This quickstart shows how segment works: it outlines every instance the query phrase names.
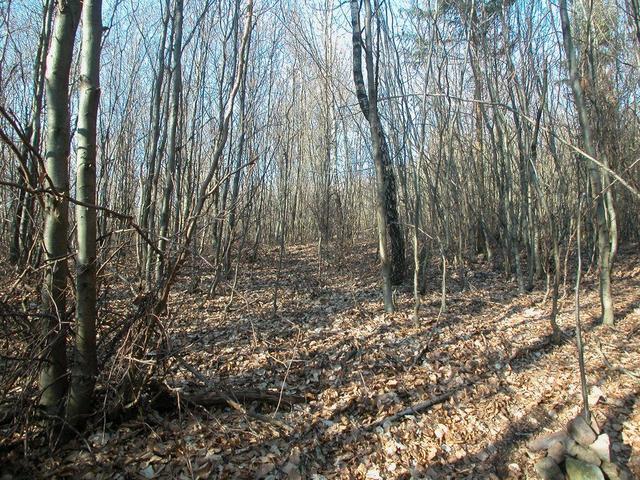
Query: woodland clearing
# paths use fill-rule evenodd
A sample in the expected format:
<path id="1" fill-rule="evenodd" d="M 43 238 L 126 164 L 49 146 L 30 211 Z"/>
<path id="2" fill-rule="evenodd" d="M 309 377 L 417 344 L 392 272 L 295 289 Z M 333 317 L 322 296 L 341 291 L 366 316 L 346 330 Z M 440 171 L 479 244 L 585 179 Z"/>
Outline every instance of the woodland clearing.
<path id="1" fill-rule="evenodd" d="M 455 268 L 448 283 L 447 309 L 438 317 L 440 308 L 439 273 L 433 269 L 419 319 L 412 316 L 412 292 L 408 286 L 396 290 L 397 312 L 382 313 L 374 246 L 361 244 L 348 249 L 340 260 L 319 263 L 314 246 L 290 246 L 278 275 L 275 249 L 240 270 L 231 302 L 232 280 L 224 285 L 220 294 L 209 298 L 206 291 L 212 275 L 204 266 L 189 266 L 170 299 L 168 314 L 163 320 L 172 355 L 165 362 L 164 382 L 174 396 L 142 399 L 136 408 L 118 423 L 96 413 L 85 440 L 73 440 L 54 454 L 38 440 L 17 432 L 0 442 L 0 464 L 7 478 L 214 478 L 537 478 L 532 467 L 537 457 L 527 451 L 526 442 L 537 435 L 559 429 L 580 411 L 580 393 L 574 337 L 574 306 L 570 280 L 558 320 L 566 336 L 559 346 L 550 342 L 549 301 L 544 303 L 544 287 L 519 296 L 513 283 L 478 259 L 465 266 L 468 287 L 463 292 Z M 636 293 L 640 285 L 639 257 L 626 248 L 622 252 L 615 274 L 616 329 L 598 325 L 599 305 L 596 276 L 591 272 L 584 280 L 581 307 L 593 415 L 611 438 L 614 458 L 640 477 L 640 406 L 637 401 L 640 381 L 611 367 L 621 366 L 631 372 L 640 372 L 640 309 Z M 107 293 L 110 306 L 126 286 L 124 265 Z M 428 400 L 449 397 L 420 412 L 387 420 L 390 416 Z M 234 397 L 231 402 L 211 397 L 213 390 Z M 277 313 L 273 311 L 274 284 L 279 284 Z M 212 401 L 207 408 L 189 400 L 207 397 Z M 3 338 L 3 353 L 15 338 Z M 35 290 L 20 292 L 25 298 L 36 296 Z M 121 313 L 101 311 L 101 317 Z M 248 396 L 236 399 L 238 391 Z"/>

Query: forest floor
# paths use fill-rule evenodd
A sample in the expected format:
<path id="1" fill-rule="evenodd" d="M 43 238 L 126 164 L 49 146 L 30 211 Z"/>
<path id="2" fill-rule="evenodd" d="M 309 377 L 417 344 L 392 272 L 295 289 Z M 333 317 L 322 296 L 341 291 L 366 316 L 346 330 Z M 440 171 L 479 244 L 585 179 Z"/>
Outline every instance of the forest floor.
<path id="1" fill-rule="evenodd" d="M 374 246 L 358 245 L 341 253 L 341 258 L 320 263 L 314 246 L 289 246 L 278 276 L 278 252 L 273 249 L 256 262 L 241 266 L 231 303 L 231 282 L 211 299 L 206 293 L 213 274 L 204 265 L 187 271 L 171 297 L 167 338 L 179 356 L 168 360 L 166 382 L 181 395 L 219 385 L 230 394 L 250 390 L 273 394 L 271 402 L 239 400 L 235 407 L 200 408 L 181 401 L 178 408 L 154 410 L 150 405 L 120 424 L 104 423 L 89 433 L 87 442 L 73 440 L 55 455 L 45 448 L 0 454 L 0 470 L 18 477 L 127 478 L 271 478 L 454 479 L 537 478 L 532 467 L 538 456 L 527 451 L 526 441 L 540 434 L 560 429 L 579 412 L 580 393 L 573 327 L 575 323 L 573 288 L 568 284 L 558 320 L 567 337 L 558 346 L 549 341 L 551 300 L 544 301 L 544 289 L 518 296 L 515 284 L 480 261 L 467 264 L 468 287 L 463 292 L 455 270 L 448 284 L 447 310 L 440 315 L 440 274 L 434 270 L 419 318 L 413 317 L 411 286 L 397 289 L 397 313 L 382 314 Z M 611 363 L 640 373 L 640 256 L 622 251 L 614 281 L 616 328 L 598 325 L 599 304 L 595 274 L 587 275 L 583 282 L 582 305 L 587 371 L 595 419 L 611 437 L 614 458 L 640 478 L 640 381 L 606 366 L 603 353 Z M 419 403 L 444 396 L 449 397 L 422 412 L 385 422 L 385 418 Z M 273 310 L 274 285 L 279 284 L 277 313 Z"/>

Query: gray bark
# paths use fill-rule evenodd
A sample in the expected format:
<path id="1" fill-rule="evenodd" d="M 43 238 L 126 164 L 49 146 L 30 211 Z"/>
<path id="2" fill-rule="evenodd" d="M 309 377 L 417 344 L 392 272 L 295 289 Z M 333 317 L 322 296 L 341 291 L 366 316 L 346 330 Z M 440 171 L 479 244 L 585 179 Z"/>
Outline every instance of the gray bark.
<path id="1" fill-rule="evenodd" d="M 153 102 L 150 115 L 151 126 L 150 141 L 146 153 L 148 170 L 146 181 L 143 186 L 142 199 L 140 209 L 140 225 L 143 230 L 149 230 L 152 194 L 156 180 L 156 166 L 160 143 L 161 121 L 162 111 L 162 86 L 164 81 L 165 67 L 165 51 L 169 18 L 169 1 L 167 0 L 165 15 L 163 19 L 163 28 L 158 55 L 157 73 L 154 79 L 153 94 Z M 148 287 L 151 282 L 151 261 L 153 254 L 148 245 L 144 245 L 143 248 L 142 262 L 145 273 L 145 277 Z"/>
<path id="2" fill-rule="evenodd" d="M 182 78 L 181 66 L 182 47 L 183 1 L 184 0 L 176 0 L 173 23 L 174 35 L 173 43 L 172 88 L 172 98 L 168 142 L 168 154 L 166 172 L 166 184 L 163 196 L 159 227 L 159 250 L 167 255 L 167 238 L 171 205 L 175 180 L 177 148 L 177 133 L 179 118 Z M 163 273 L 163 259 L 158 258 L 155 275 L 156 281 L 159 281 Z"/>
<path id="3" fill-rule="evenodd" d="M 611 288 L 611 251 L 610 234 L 606 208 L 606 194 L 603 190 L 602 173 L 601 169 L 589 160 L 585 158 L 590 176 L 590 183 L 596 206 L 596 226 L 599 270 L 600 276 L 600 297 L 603 323 L 607 325 L 614 325 L 614 312 Z M 578 115 L 585 152 L 592 158 L 596 157 L 595 150 L 592 139 L 592 130 L 585 105 L 583 91 L 578 71 L 567 8 L 567 0 L 560 0 L 560 12 L 564 47 L 568 65 L 570 83 Z"/>
<path id="4" fill-rule="evenodd" d="M 78 250 L 76 278 L 76 325 L 75 352 L 66 416 L 70 425 L 79 425 L 91 410 L 93 393 L 97 371 L 96 342 L 96 209 L 76 204 Z M 99 78 L 102 31 L 102 0 L 83 0 L 82 15 L 82 35 L 80 77 L 80 97 L 78 114 L 76 188 L 78 201 L 93 205 L 96 201 L 96 155 L 97 117 L 100 94 L 100 83 Z"/>
<path id="5" fill-rule="evenodd" d="M 157 309 L 162 310 L 166 304 L 173 282 L 177 274 L 187 257 L 189 247 L 195 234 L 198 220 L 204 209 L 205 204 L 210 196 L 209 188 L 214 177 L 218 170 L 219 164 L 228 139 L 230 122 L 234 107 L 235 101 L 245 71 L 253 22 L 253 0 L 248 0 L 246 19 L 243 36 L 240 43 L 235 79 L 223 110 L 221 123 L 218 133 L 210 167 L 204 180 L 199 187 L 197 199 L 194 208 L 185 228 L 184 240 L 174 262 L 168 267 L 166 276 L 161 286 Z M 216 185 L 215 191 L 219 190 Z"/>
<path id="6" fill-rule="evenodd" d="M 45 202 L 44 244 L 46 267 L 42 298 L 42 308 L 45 315 L 43 323 L 46 344 L 42 368 L 40 373 L 41 403 L 51 414 L 59 414 L 68 385 L 65 337 L 66 329 L 66 283 L 68 272 L 67 260 L 68 212 L 68 202 L 64 197 L 48 195 Z M 45 164 L 47 174 L 54 189 L 65 196 L 69 193 L 68 161 L 70 150 L 69 81 L 75 35 L 79 21 L 81 8 L 80 0 L 70 0 L 58 5 L 49 54 L 47 59 L 46 78 L 47 122 Z"/>
<path id="7" fill-rule="evenodd" d="M 52 0 L 46 0 L 43 6 L 43 15 L 40 35 L 34 68 L 33 89 L 33 96 L 31 108 L 31 115 L 25 133 L 32 148 L 36 151 L 40 150 L 41 123 L 44 92 L 44 88 L 47 48 L 50 40 L 53 14 L 53 4 Z M 34 199 L 32 195 L 22 191 L 20 201 L 14 219 L 14 228 L 10 254 L 11 260 L 18 264 L 23 264 L 26 254 L 31 246 L 32 238 L 32 227 Z M 27 146 L 23 146 L 23 157 L 30 159 L 28 180 L 23 178 L 23 184 L 29 183 L 33 187 L 37 180 L 38 162 Z"/>
<path id="8" fill-rule="evenodd" d="M 404 240 L 398 217 L 395 180 L 389 155 L 389 150 L 378 110 L 377 95 L 377 68 L 374 63 L 371 21 L 373 17 L 369 0 L 364 0 L 366 45 L 365 52 L 365 65 L 367 73 L 367 85 L 365 89 L 362 65 L 362 37 L 360 21 L 360 8 L 358 0 L 350 1 L 351 10 L 353 59 L 353 74 L 357 97 L 362 112 L 369 123 L 376 175 L 376 214 L 378 230 L 378 240 L 383 282 L 383 294 L 385 310 L 389 312 L 394 310 L 391 283 L 400 283 L 405 273 Z"/>

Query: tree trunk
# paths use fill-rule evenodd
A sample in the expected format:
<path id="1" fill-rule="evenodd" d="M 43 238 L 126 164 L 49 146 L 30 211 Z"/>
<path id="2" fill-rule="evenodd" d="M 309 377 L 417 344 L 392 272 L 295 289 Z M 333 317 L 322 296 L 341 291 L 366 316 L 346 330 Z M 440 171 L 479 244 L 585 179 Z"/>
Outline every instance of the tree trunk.
<path id="1" fill-rule="evenodd" d="M 84 416 L 90 413 L 97 369 L 96 348 L 96 210 L 92 208 L 76 205 L 78 250 L 76 281 L 77 296 L 76 301 L 76 330 L 74 363 L 71 373 L 71 383 L 67 405 L 66 418 L 71 425 L 82 425 Z M 82 14 L 82 34 L 80 80 L 80 97 L 78 113 L 76 187 L 78 200 L 90 204 L 96 204 L 96 150 L 97 120 L 100 92 L 99 72 L 102 31 L 102 0 L 84 0 Z"/>
<path id="2" fill-rule="evenodd" d="M 383 281 L 383 293 L 385 310 L 389 312 L 394 311 L 391 284 L 401 282 L 405 272 L 404 239 L 398 216 L 395 178 L 390 159 L 385 135 L 378 111 L 377 100 L 377 68 L 374 64 L 372 31 L 371 24 L 372 14 L 369 0 L 364 0 L 365 12 L 365 31 L 366 37 L 365 60 L 367 75 L 367 88 L 365 89 L 362 67 L 362 37 L 359 18 L 360 14 L 359 0 L 351 0 L 352 37 L 353 51 L 353 74 L 359 105 L 369 124 L 376 175 L 376 196 L 377 200 L 376 215 L 377 219 L 379 251 Z M 387 236 L 389 240 L 389 249 L 387 243 Z"/>
<path id="3" fill-rule="evenodd" d="M 46 0 L 43 5 L 43 15 L 40 35 L 34 68 L 33 87 L 33 96 L 31 108 L 31 115 L 25 133 L 31 146 L 36 151 L 40 150 L 41 120 L 41 114 L 43 103 L 47 49 L 50 39 L 53 14 L 53 4 L 52 0 Z M 14 228 L 10 254 L 11 260 L 21 266 L 25 259 L 25 255 L 31 246 L 32 237 L 33 213 L 34 200 L 33 196 L 23 191 L 20 195 L 20 201 L 14 219 Z M 38 163 L 34 156 L 27 147 L 23 146 L 23 156 L 30 159 L 28 181 L 32 187 L 36 185 L 38 174 Z"/>
<path id="4" fill-rule="evenodd" d="M 44 363 L 40 373 L 41 403 L 51 414 L 59 414 L 68 384 L 66 346 L 65 338 L 66 328 L 66 302 L 68 214 L 68 201 L 61 197 L 48 195 L 45 204 L 44 248 L 46 257 L 46 267 L 42 299 L 42 306 L 44 315 L 43 328 L 46 342 Z M 54 189 L 59 193 L 69 195 L 68 161 L 70 150 L 69 80 L 73 51 L 74 39 L 80 16 L 81 7 L 80 0 L 69 0 L 63 4 L 58 4 L 51 44 L 47 60 L 46 79 L 47 117 L 46 148 L 46 172 Z"/>
<path id="5" fill-rule="evenodd" d="M 167 273 L 161 283 L 158 303 L 156 307 L 158 311 L 164 310 L 175 277 L 185 261 L 196 230 L 198 220 L 210 195 L 209 189 L 214 176 L 218 170 L 221 158 L 228 138 L 230 121 L 233 112 L 235 99 L 240 87 L 246 65 L 252 28 L 253 14 L 253 0 L 248 0 L 245 27 L 237 58 L 237 69 L 233 85 L 223 109 L 221 124 L 218 131 L 214 150 L 211 157 L 211 163 L 206 176 L 200 185 L 196 202 L 192 213 L 185 227 L 184 240 L 173 262 L 168 263 Z M 215 186 L 214 191 L 218 190 L 219 186 Z"/>
<path id="6" fill-rule="evenodd" d="M 182 77 L 181 72 L 183 8 L 183 0 L 176 0 L 173 22 L 174 36 L 173 42 L 172 89 L 172 98 L 168 142 L 168 154 L 166 172 L 166 184 L 163 196 L 159 228 L 159 249 L 165 256 L 169 253 L 167 249 L 167 238 L 171 205 L 175 180 L 177 148 L 177 132 L 179 117 Z M 156 266 L 155 278 L 158 283 L 163 273 L 163 258 L 158 258 Z"/>
<path id="7" fill-rule="evenodd" d="M 167 0 L 165 14 L 163 20 L 163 27 L 158 56 L 157 72 L 154 79 L 153 92 L 152 96 L 153 102 L 150 115 L 151 128 L 149 145 L 147 145 L 146 160 L 148 170 L 146 182 L 143 183 L 142 198 L 139 215 L 140 221 L 140 226 L 143 230 L 150 231 L 150 216 L 152 209 L 151 202 L 154 185 L 157 180 L 156 173 L 156 166 L 160 145 L 161 119 L 162 113 L 161 109 L 163 97 L 162 92 L 165 70 L 165 51 L 169 18 L 169 1 Z M 143 253 L 141 262 L 148 288 L 151 283 L 151 260 L 154 255 L 149 245 L 142 245 Z"/>
<path id="8" fill-rule="evenodd" d="M 611 253 L 610 234 L 605 202 L 607 192 L 603 192 L 602 173 L 599 167 L 589 159 L 585 159 L 588 167 L 592 192 L 596 205 L 596 226 L 599 270 L 600 276 L 600 297 L 603 323 L 607 325 L 614 325 L 614 311 L 611 290 Z M 578 75 L 577 65 L 571 32 L 566 0 L 560 0 L 560 10 L 564 47 L 567 59 L 571 87 L 573 94 L 581 130 L 585 151 L 590 158 L 595 159 L 595 149 L 593 145 L 590 125 L 585 105 L 581 80 Z"/>

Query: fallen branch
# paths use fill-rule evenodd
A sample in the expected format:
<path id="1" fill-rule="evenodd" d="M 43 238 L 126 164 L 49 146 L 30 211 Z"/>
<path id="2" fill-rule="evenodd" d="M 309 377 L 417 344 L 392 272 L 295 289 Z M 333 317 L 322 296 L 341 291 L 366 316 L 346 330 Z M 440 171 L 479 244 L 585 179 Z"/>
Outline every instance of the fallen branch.
<path id="1" fill-rule="evenodd" d="M 620 373 L 626 374 L 637 381 L 640 381 L 640 375 L 624 367 L 620 366 L 614 365 L 610 362 L 606 356 L 603 351 L 601 342 L 599 340 L 597 341 L 598 349 L 601 355 L 606 366 L 611 369 Z"/>
<path id="2" fill-rule="evenodd" d="M 222 407 L 229 406 L 244 415 L 262 422 L 271 424 L 288 432 L 292 430 L 292 427 L 273 417 L 246 410 L 242 404 L 248 404 L 254 402 L 265 403 L 278 407 L 283 404 L 290 406 L 304 401 L 304 397 L 285 395 L 281 392 L 266 392 L 252 389 L 242 390 L 231 389 L 225 392 L 211 391 L 195 394 L 181 394 L 181 399 L 188 403 L 206 408 L 214 406 Z M 187 362 L 175 351 L 171 356 L 176 359 L 181 366 L 187 370 L 208 387 L 214 389 L 220 386 L 201 373 L 194 367 Z"/>
<path id="3" fill-rule="evenodd" d="M 256 401 L 260 401 L 271 404 L 277 404 L 278 400 L 278 395 L 250 390 L 235 390 L 228 393 L 211 392 L 195 393 L 195 394 L 180 392 L 179 394 L 180 402 L 190 405 L 204 408 L 217 407 L 230 407 L 245 416 L 266 423 L 273 425 L 287 432 L 291 431 L 292 427 L 272 416 L 260 414 L 251 410 L 247 410 L 243 405 Z M 154 401 L 157 404 L 161 404 L 162 408 L 175 407 L 176 397 L 176 392 L 164 383 L 157 382 L 153 382 L 151 387 L 157 390 Z"/>
<path id="4" fill-rule="evenodd" d="M 407 416 L 418 414 L 427 410 L 434 406 L 442 403 L 446 401 L 456 393 L 468 387 L 470 384 L 463 384 L 463 385 L 455 389 L 430 399 L 413 405 L 393 415 L 388 416 L 382 419 L 369 424 L 362 428 L 366 430 L 373 430 L 378 427 L 382 426 L 387 423 L 392 423 Z"/>
<path id="5" fill-rule="evenodd" d="M 205 407 L 222 406 L 231 402 L 246 404 L 257 402 L 277 406 L 280 398 L 279 392 L 273 392 L 248 389 L 229 389 L 228 392 L 210 391 L 188 395 L 189 400 L 200 405 Z M 301 397 L 283 395 L 280 404 L 285 404 L 290 407 L 305 400 Z"/>
<path id="6" fill-rule="evenodd" d="M 273 417 L 246 410 L 240 403 L 235 401 L 229 395 L 215 396 L 212 398 L 206 396 L 196 395 L 186 395 L 182 394 L 181 397 L 185 402 L 204 407 L 211 406 L 210 400 L 214 400 L 213 404 L 217 405 L 219 400 L 221 406 L 229 406 L 240 413 L 250 418 L 252 418 L 262 422 L 271 424 L 288 432 L 292 430 L 292 427 Z"/>

